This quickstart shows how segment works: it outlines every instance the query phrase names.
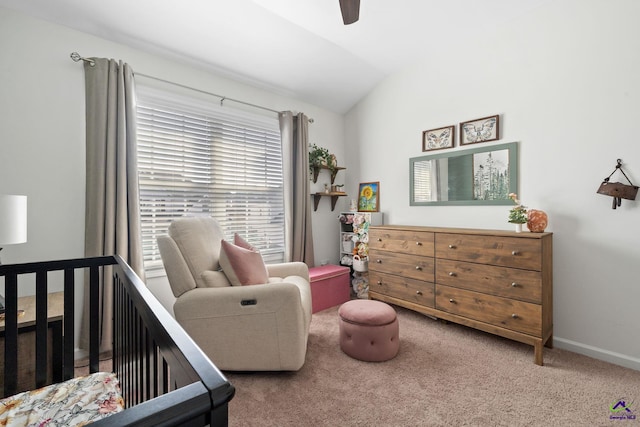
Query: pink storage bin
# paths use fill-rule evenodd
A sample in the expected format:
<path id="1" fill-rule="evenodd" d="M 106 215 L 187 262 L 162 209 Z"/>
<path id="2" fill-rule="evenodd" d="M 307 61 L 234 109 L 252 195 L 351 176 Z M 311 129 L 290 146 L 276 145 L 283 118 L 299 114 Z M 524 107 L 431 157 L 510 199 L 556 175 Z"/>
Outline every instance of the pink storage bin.
<path id="1" fill-rule="evenodd" d="M 312 312 L 315 313 L 343 303 L 350 300 L 350 268 L 348 267 L 333 265 L 323 265 L 325 266 L 313 267 L 309 269 L 311 291 L 312 295 Z"/>

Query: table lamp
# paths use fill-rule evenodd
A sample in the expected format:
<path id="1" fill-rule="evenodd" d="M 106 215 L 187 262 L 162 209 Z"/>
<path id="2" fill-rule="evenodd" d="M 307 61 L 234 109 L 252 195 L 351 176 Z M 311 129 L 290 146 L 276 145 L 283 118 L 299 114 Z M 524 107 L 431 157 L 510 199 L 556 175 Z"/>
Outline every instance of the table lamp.
<path id="1" fill-rule="evenodd" d="M 0 251 L 3 245 L 9 245 L 23 243 L 27 242 L 27 196 L 19 195 L 0 195 Z"/>
<path id="2" fill-rule="evenodd" d="M 6 245 L 23 243 L 27 241 L 27 197 L 22 195 L 0 195 L 0 252 L 2 249 L 2 245 Z M 5 304 L 4 297 L 0 294 L 0 314 L 4 313 L 5 309 Z"/>

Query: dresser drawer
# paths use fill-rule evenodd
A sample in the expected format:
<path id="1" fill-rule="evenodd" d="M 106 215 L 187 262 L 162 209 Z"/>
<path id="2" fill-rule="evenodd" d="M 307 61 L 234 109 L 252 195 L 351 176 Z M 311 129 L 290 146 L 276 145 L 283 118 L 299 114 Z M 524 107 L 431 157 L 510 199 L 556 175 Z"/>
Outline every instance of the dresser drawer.
<path id="1" fill-rule="evenodd" d="M 541 271 L 542 267 L 542 251 L 540 239 L 495 236 L 487 235 L 473 235 L 446 233 L 438 233 L 435 237 L 435 245 L 436 257 L 440 258 L 502 266 Z"/>
<path id="2" fill-rule="evenodd" d="M 433 257 L 434 255 L 434 232 L 388 229 L 372 227 L 369 230 L 369 243 L 370 247 L 380 250 Z"/>
<path id="3" fill-rule="evenodd" d="M 386 274 L 373 271 L 369 272 L 369 291 L 375 292 L 415 303 L 427 307 L 435 307 L 434 294 L 434 283 Z"/>
<path id="4" fill-rule="evenodd" d="M 441 285 L 437 284 L 436 289 L 436 309 L 459 315 L 465 317 L 534 336 L 541 337 L 541 326 L 541 305 L 534 304 L 475 292 Z"/>
<path id="5" fill-rule="evenodd" d="M 436 259 L 435 280 L 437 284 L 461 288 L 508 298 L 540 304 L 542 292 L 542 272 L 479 264 L 459 261 Z"/>
<path id="6" fill-rule="evenodd" d="M 434 258 L 382 251 L 370 247 L 369 254 L 369 270 L 372 271 L 387 273 L 434 283 Z"/>

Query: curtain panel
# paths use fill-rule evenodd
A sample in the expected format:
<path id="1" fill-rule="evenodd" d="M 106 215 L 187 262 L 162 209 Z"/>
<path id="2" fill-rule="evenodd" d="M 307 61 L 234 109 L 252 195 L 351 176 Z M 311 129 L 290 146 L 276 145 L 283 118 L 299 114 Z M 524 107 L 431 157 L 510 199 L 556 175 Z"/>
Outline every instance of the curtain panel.
<path id="1" fill-rule="evenodd" d="M 302 112 L 295 115 L 289 111 L 279 113 L 280 126 L 282 141 L 283 159 L 285 219 L 285 261 L 303 261 L 310 267 L 314 267 L 314 255 L 311 213 L 311 206 L 308 159 L 309 144 L 308 139 L 308 118 Z"/>
<path id="2" fill-rule="evenodd" d="M 86 198 L 85 221 L 85 256 L 89 257 L 118 254 L 125 260 L 144 281 L 137 169 L 136 138 L 136 107 L 133 71 L 129 65 L 111 59 L 91 58 L 95 66 L 85 61 L 86 135 Z M 110 268 L 104 268 L 100 282 L 100 292 L 101 316 L 98 320 L 100 331 L 100 352 L 111 351 L 112 333 L 112 273 Z M 88 331 L 82 330 L 80 347 L 88 348 Z M 88 317 L 88 292 L 85 292 L 84 317 Z"/>

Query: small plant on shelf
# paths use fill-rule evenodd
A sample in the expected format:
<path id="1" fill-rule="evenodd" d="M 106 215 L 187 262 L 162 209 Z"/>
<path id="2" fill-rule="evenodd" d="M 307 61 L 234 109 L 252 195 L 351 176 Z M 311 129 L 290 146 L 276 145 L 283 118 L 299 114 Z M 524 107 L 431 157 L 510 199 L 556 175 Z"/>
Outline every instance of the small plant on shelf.
<path id="1" fill-rule="evenodd" d="M 309 155 L 309 162 L 310 168 L 324 166 L 330 166 L 330 158 L 331 154 L 328 150 L 322 147 L 317 146 L 316 144 L 312 144 L 310 148 Z"/>
<path id="2" fill-rule="evenodd" d="M 337 168 L 337 160 L 335 155 L 330 153 L 327 149 L 313 144 L 310 146 L 309 157 L 309 163 L 310 173 L 313 173 L 313 169 L 320 167 L 325 167 L 329 169 L 334 173 Z"/>

